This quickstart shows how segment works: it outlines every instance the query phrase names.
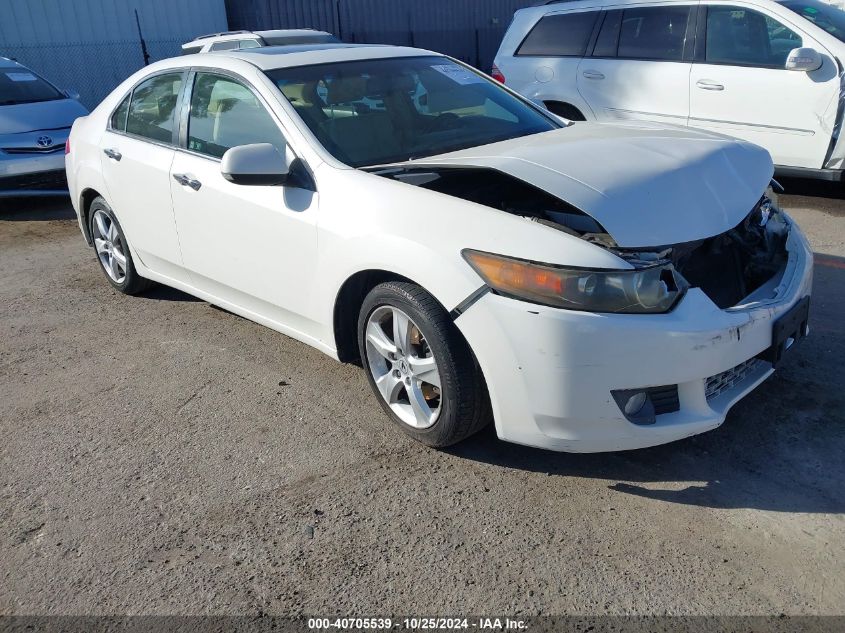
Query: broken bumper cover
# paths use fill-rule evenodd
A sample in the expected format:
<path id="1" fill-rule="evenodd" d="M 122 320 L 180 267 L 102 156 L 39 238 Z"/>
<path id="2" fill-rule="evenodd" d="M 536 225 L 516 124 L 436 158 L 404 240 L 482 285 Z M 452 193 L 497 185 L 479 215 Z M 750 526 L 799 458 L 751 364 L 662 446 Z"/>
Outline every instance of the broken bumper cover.
<path id="1" fill-rule="evenodd" d="M 771 363 L 764 361 L 750 362 L 772 346 L 774 323 L 810 295 L 812 284 L 812 250 L 794 225 L 787 245 L 790 255 L 775 299 L 726 310 L 719 309 L 701 290 L 693 287 L 670 313 L 654 315 L 596 314 L 549 308 L 488 293 L 455 321 L 474 351 L 488 383 L 498 437 L 515 443 L 568 452 L 598 452 L 634 449 L 662 444 L 711 430 L 722 424 L 730 408 L 774 372 Z M 677 385 L 678 410 L 657 415 L 654 424 L 638 425 L 628 421 L 610 392 Z"/>

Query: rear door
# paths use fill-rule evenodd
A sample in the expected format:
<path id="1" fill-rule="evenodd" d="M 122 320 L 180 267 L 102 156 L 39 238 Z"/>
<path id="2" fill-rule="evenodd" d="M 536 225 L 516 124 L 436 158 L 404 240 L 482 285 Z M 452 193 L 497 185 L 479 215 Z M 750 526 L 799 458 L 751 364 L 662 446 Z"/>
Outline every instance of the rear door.
<path id="1" fill-rule="evenodd" d="M 642 119 L 682 125 L 686 125 L 689 114 L 689 79 L 694 48 L 694 31 L 695 5 L 673 4 L 613 10 L 606 12 L 590 57 L 585 57 L 577 68 L 577 83 L 580 94 L 589 105 L 598 120 Z"/>
<path id="2" fill-rule="evenodd" d="M 567 103 L 584 110 L 584 104 L 578 93 L 576 77 L 578 67 L 588 47 L 602 13 L 596 10 L 585 10 L 549 14 L 540 19 L 510 57 L 503 58 L 500 67 L 509 86 L 536 102 L 544 104 L 557 114 L 570 117 L 574 114 L 555 106 L 552 102 Z"/>
<path id="3" fill-rule="evenodd" d="M 175 153 L 175 142 L 177 138 L 176 107 L 184 83 L 185 73 L 181 71 L 171 71 L 155 75 L 138 84 L 113 113 L 101 144 L 103 151 L 101 158 L 103 171 L 108 191 L 107 197 L 132 247 L 144 265 L 159 273 L 177 278 L 181 278 L 181 258 L 170 195 L 170 169 Z"/>
<path id="4" fill-rule="evenodd" d="M 316 260 L 316 223 L 317 195 L 315 191 L 293 186 L 252 186 L 233 184 L 221 175 L 221 157 L 231 147 L 256 143 L 271 143 L 281 152 L 290 151 L 278 123 L 253 88 L 241 78 L 213 71 L 197 71 L 189 81 L 191 90 L 188 113 L 182 144 L 171 166 L 170 188 L 184 261 L 195 287 L 252 313 L 305 333 L 314 331 L 314 324 L 305 317 L 313 291 L 314 264 Z"/>
<path id="5" fill-rule="evenodd" d="M 759 144 L 769 150 L 776 165 L 821 168 L 830 144 L 840 83 L 836 61 L 819 44 L 794 24 L 758 5 L 751 6 L 738 2 L 729 4 L 709 4 L 702 8 L 696 57 L 690 79 L 691 111 L 690 125 L 733 136 Z M 784 68 L 790 50 L 804 46 L 814 48 L 824 57 L 822 68 L 811 72 L 790 71 Z"/>

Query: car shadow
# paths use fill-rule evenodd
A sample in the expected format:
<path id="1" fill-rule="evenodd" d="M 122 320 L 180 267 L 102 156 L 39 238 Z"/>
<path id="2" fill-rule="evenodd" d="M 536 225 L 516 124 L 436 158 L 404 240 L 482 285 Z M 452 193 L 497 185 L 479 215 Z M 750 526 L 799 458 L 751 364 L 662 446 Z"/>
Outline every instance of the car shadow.
<path id="1" fill-rule="evenodd" d="M 655 501 L 721 509 L 748 508 L 781 512 L 845 513 L 845 378 L 842 360 L 845 355 L 845 329 L 841 326 L 845 305 L 845 258 L 817 254 L 811 320 L 811 335 L 795 348 L 785 366 L 732 409 L 725 423 L 714 431 L 663 446 L 627 452 L 595 454 L 565 454 L 499 442 L 492 427 L 449 451 L 460 458 L 559 477 L 580 477 L 607 481 L 608 488 L 618 494 L 631 495 Z"/>
<path id="2" fill-rule="evenodd" d="M 151 288 L 136 296 L 142 299 L 173 302 L 201 302 L 202 300 L 177 289 L 167 286 L 157 284 Z"/>
<path id="3" fill-rule="evenodd" d="M 835 182 L 813 179 L 791 178 L 782 178 L 775 176 L 776 180 L 784 187 L 784 195 L 786 195 L 821 198 L 836 200 L 840 200 L 845 199 L 845 182 Z"/>
<path id="4" fill-rule="evenodd" d="M 42 221 L 65 220 L 76 220 L 76 215 L 67 196 L 57 196 L 53 197 L 0 198 L 0 221 Z"/>

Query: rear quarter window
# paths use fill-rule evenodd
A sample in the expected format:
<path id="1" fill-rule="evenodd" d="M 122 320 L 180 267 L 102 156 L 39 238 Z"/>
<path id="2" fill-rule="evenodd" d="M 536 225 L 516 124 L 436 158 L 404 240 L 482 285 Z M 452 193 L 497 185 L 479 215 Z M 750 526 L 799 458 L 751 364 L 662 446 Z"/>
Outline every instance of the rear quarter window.
<path id="1" fill-rule="evenodd" d="M 517 51 L 516 56 L 555 56 L 580 57 L 584 55 L 599 13 L 595 11 L 548 15 L 543 17 L 534 27 L 522 43 Z"/>

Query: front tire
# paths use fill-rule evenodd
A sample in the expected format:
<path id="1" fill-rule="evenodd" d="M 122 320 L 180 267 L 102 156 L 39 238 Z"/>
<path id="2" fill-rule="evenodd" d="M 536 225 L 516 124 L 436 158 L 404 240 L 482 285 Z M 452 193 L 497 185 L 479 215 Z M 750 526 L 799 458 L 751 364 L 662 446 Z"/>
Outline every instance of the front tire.
<path id="1" fill-rule="evenodd" d="M 102 197 L 97 197 L 92 202 L 89 213 L 90 221 L 90 232 L 100 266 L 110 284 L 122 293 L 132 295 L 142 292 L 150 287 L 153 282 L 142 277 L 137 273 L 125 235 L 116 217 L 110 207 Z"/>
<path id="2" fill-rule="evenodd" d="M 432 447 L 446 447 L 459 442 L 482 429 L 491 418 L 488 392 L 482 373 L 468 345 L 441 305 L 418 285 L 402 282 L 387 282 L 375 287 L 364 300 L 358 320 L 358 340 L 362 362 L 372 389 L 385 412 L 404 432 L 422 443 Z"/>

